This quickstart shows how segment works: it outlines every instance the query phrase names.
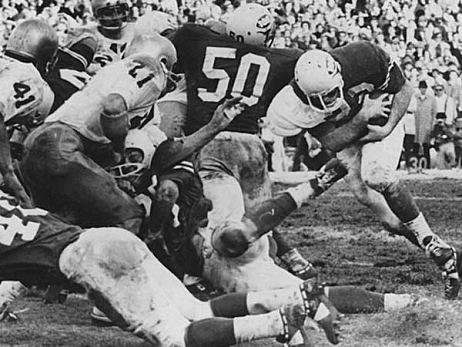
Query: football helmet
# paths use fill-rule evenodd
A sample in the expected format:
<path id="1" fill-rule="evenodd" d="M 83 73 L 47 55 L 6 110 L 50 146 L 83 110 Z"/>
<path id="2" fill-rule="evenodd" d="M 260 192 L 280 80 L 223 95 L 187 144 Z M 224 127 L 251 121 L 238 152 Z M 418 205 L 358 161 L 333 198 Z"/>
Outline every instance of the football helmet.
<path id="1" fill-rule="evenodd" d="M 294 74 L 295 83 L 305 96 L 309 105 L 317 111 L 331 114 L 336 113 L 341 109 L 345 109 L 348 105 L 344 99 L 343 90 L 344 82 L 341 73 L 341 69 L 339 63 L 327 52 L 315 49 L 306 52 L 299 58 L 296 64 Z"/>
<path id="2" fill-rule="evenodd" d="M 145 35 L 135 36 L 129 44 L 125 51 L 124 56 L 142 55 L 146 55 L 154 59 L 159 62 L 166 77 L 166 85 L 162 94 L 163 95 L 176 89 L 176 85 L 180 78 L 172 72 L 173 67 L 177 60 L 177 53 L 175 47 L 171 41 L 157 33 L 153 33 L 152 35 Z"/>
<path id="3" fill-rule="evenodd" d="M 34 19 L 30 19 L 22 22 L 13 30 L 7 42 L 5 52 L 11 56 L 15 55 L 30 60 L 36 67 L 42 75 L 46 73 L 49 68 L 54 62 L 58 46 L 58 37 L 54 29 L 50 25 L 40 20 Z"/>
<path id="4" fill-rule="evenodd" d="M 93 14 L 96 19 L 101 27 L 106 30 L 116 31 L 120 30 L 126 26 L 128 21 L 129 7 L 127 0 L 91 0 L 91 5 Z"/>
<path id="5" fill-rule="evenodd" d="M 157 33 L 153 33 L 148 35 L 138 35 L 133 38 L 126 49 L 124 55 L 126 57 L 140 54 L 144 54 L 154 58 L 161 63 L 170 72 L 177 60 L 177 52 L 172 42 Z"/>
<path id="6" fill-rule="evenodd" d="M 232 12 L 228 20 L 226 27 L 226 31 L 228 35 L 237 41 L 258 46 L 271 46 L 274 37 L 275 27 L 274 18 L 264 6 L 254 3 L 242 5 Z"/>
<path id="7" fill-rule="evenodd" d="M 116 179 L 128 179 L 130 180 L 138 178 L 145 170 L 149 168 L 153 157 L 157 147 L 147 132 L 139 129 L 131 129 L 128 133 L 125 139 L 125 144 L 124 155 L 125 163 L 111 167 L 110 172 Z"/>
<path id="8" fill-rule="evenodd" d="M 176 29 L 178 26 L 173 17 L 166 13 L 159 11 L 153 11 L 147 13 L 143 15 L 135 22 L 134 27 L 134 36 L 146 35 L 159 34 L 163 36 L 169 32 Z"/>

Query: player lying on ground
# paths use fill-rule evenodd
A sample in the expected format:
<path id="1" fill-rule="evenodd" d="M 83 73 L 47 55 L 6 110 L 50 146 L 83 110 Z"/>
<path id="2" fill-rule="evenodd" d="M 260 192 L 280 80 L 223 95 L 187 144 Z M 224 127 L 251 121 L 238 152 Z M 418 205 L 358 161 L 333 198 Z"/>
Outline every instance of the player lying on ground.
<path id="1" fill-rule="evenodd" d="M 412 85 L 405 78 L 398 64 L 381 48 L 369 42 L 361 41 L 327 52 L 312 50 L 303 54 L 297 62 L 293 80 L 279 92 L 272 102 L 268 110 L 268 119 L 274 133 L 284 136 L 295 135 L 305 129 L 320 142 L 322 146 L 337 153 L 337 157 L 345 164 L 349 172 L 345 179 L 359 201 L 373 210 L 387 227 L 393 232 L 404 236 L 427 253 L 443 273 L 445 299 L 456 299 L 460 288 L 459 274 L 460 258 L 457 251 L 432 231 L 408 190 L 400 183 L 395 171 L 401 154 L 404 132 L 401 120 L 405 114 L 413 93 Z"/>
<path id="2" fill-rule="evenodd" d="M 181 141 L 167 140 L 159 145 L 154 145 L 145 131 L 139 130 L 133 131 L 127 137 L 125 152 L 126 163 L 113 168 L 113 174 L 120 180 L 126 180 L 152 200 L 151 215 L 157 217 L 151 224 L 151 236 L 147 241 L 150 248 L 163 263 L 182 281 L 185 275 L 204 276 L 214 284 L 229 292 L 235 291 L 260 290 L 289 287 L 302 281 L 275 265 L 269 255 L 269 249 L 265 248 L 267 258 L 248 249 L 256 248 L 251 243 L 267 245 L 269 238 L 263 236 L 261 243 L 259 236 L 274 225 L 280 223 L 293 206 L 292 193 L 299 200 L 303 198 L 305 202 L 325 190 L 344 175 L 345 171 L 337 161 L 333 161 L 313 180 L 259 205 L 236 220 L 228 220 L 224 225 L 237 228 L 233 230 L 225 230 L 218 228 L 214 234 L 216 250 L 211 247 L 211 234 L 207 229 L 210 202 L 204 195 L 202 183 L 189 154 L 185 152 Z M 325 287 L 327 295 L 341 313 L 368 313 L 393 310 L 412 305 L 415 298 L 406 294 L 400 295 L 375 293 L 353 286 Z M 254 241 L 246 240 L 240 228 L 244 223 L 245 229 L 255 231 Z M 290 277 L 291 282 L 284 281 L 284 276 Z M 266 213 L 274 209 L 273 217 Z M 145 163 L 152 163 L 149 171 Z M 217 251 L 222 248 L 224 255 Z"/>
<path id="3" fill-rule="evenodd" d="M 330 342 L 338 344 L 338 334 L 336 324 L 336 311 L 324 295 L 322 288 L 309 282 L 283 290 L 257 293 L 227 295 L 208 302 L 202 302 L 194 298 L 177 278 L 158 261 L 140 239 L 126 230 L 114 227 L 85 229 L 65 223 L 46 211 L 38 208 L 27 209 L 20 207 L 14 198 L 0 191 L 0 215 L 3 223 L 0 232 L 0 279 L 22 281 L 32 284 L 59 284 L 71 282 L 83 287 L 98 307 L 119 326 L 156 345 L 167 347 L 213 347 L 228 346 L 261 338 L 276 337 L 281 342 L 289 342 L 294 334 L 304 327 L 305 317 L 313 318 L 324 330 Z"/>

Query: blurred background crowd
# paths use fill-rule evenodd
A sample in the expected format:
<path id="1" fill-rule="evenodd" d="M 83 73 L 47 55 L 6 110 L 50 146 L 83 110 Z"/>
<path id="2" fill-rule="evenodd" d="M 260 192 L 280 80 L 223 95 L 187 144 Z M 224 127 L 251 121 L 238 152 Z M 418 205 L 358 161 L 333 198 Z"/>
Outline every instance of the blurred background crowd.
<path id="1" fill-rule="evenodd" d="M 298 48 L 304 50 L 319 48 L 327 51 L 358 40 L 369 40 L 378 44 L 400 63 L 406 76 L 415 86 L 415 94 L 404 120 L 406 136 L 403 146 L 403 162 L 405 168 L 421 170 L 429 167 L 452 168 L 461 166 L 462 140 L 462 83 L 460 74 L 462 62 L 462 0 L 256 0 L 269 9 L 276 19 L 277 26 L 272 47 L 281 48 Z M 9 34 L 19 20 L 38 16 L 44 19 L 56 29 L 62 39 L 70 26 L 84 25 L 94 21 L 91 11 L 90 0 L 1 0 L 0 37 L 3 45 Z M 140 15 L 153 10 L 160 10 L 169 13 L 181 24 L 187 22 L 204 24 L 211 19 L 226 22 L 229 15 L 242 2 L 234 0 L 129 0 L 131 11 L 131 21 L 135 21 Z M 310 138 L 302 134 L 296 138 L 283 140 L 283 148 L 296 147 L 295 163 L 274 160 L 271 169 L 275 171 L 316 167 L 309 161 L 319 155 L 325 155 Z M 267 135 L 267 142 L 278 142 Z"/>

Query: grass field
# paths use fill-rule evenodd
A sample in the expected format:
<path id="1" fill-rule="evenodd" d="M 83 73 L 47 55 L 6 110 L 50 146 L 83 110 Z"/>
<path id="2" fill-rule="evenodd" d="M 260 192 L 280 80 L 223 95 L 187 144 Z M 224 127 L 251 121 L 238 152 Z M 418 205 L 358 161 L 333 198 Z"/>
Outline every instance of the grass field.
<path id="1" fill-rule="evenodd" d="M 322 274 L 322 280 L 332 285 L 352 284 L 380 292 L 417 293 L 429 299 L 418 306 L 391 313 L 347 315 L 342 318 L 343 338 L 340 346 L 357 347 L 411 347 L 437 346 L 462 347 L 462 299 L 451 302 L 444 301 L 441 277 L 435 266 L 425 257 L 424 253 L 403 239 L 385 233 L 371 212 L 358 203 L 341 181 L 320 198 L 304 206 L 284 221 L 281 228 L 305 256 L 312 261 Z M 63 304 L 45 305 L 39 297 L 31 296 L 16 302 L 13 309 L 19 311 L 19 323 L 0 323 L 0 346 L 51 346 L 82 347 L 87 346 L 110 347 L 144 347 L 148 344 L 115 327 L 101 328 L 92 326 L 89 315 L 91 305 L 82 297 L 73 295 Z M 462 216 L 462 172 L 461 178 L 416 180 L 410 179 L 405 181 L 435 232 L 458 248 L 462 248 L 461 226 Z M 312 330 L 312 346 L 329 346 L 322 333 Z M 246 347 L 281 346 L 272 339 L 245 345 Z M 288 185 L 276 184 L 275 190 L 283 189 Z"/>

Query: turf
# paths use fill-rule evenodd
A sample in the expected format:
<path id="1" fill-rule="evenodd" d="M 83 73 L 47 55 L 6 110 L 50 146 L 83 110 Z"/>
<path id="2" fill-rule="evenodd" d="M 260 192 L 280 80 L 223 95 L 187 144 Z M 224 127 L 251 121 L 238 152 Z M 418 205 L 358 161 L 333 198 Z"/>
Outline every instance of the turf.
<path id="1" fill-rule="evenodd" d="M 357 202 L 341 181 L 322 197 L 305 205 L 284 221 L 281 229 L 306 257 L 312 261 L 320 272 L 324 282 L 334 285 L 343 284 L 352 284 L 380 292 L 417 293 L 429 299 L 418 306 L 391 313 L 345 315 L 342 320 L 342 341 L 340 346 L 363 347 L 411 347 L 437 346 L 462 347 L 462 299 L 450 302 L 443 300 L 443 290 L 441 276 L 437 269 L 424 253 L 404 239 L 391 236 L 385 231 L 372 213 Z M 103 328 L 92 326 L 89 315 L 92 306 L 81 296 L 74 295 L 69 297 L 65 304 L 44 304 L 40 297 L 30 296 L 15 303 L 14 310 L 28 310 L 18 313 L 19 323 L 0 323 L 0 346 L 53 346 L 82 347 L 86 346 L 113 347 L 149 346 L 146 342 L 116 328 Z M 460 179 L 446 179 L 406 180 L 405 184 L 411 191 L 434 231 L 456 247 L 462 248 L 461 228 L 462 214 L 462 174 Z M 329 346 L 322 333 L 312 329 L 312 346 Z M 281 346 L 272 339 L 244 345 L 248 347 Z M 274 191 L 284 189 L 289 185 L 275 184 Z"/>

